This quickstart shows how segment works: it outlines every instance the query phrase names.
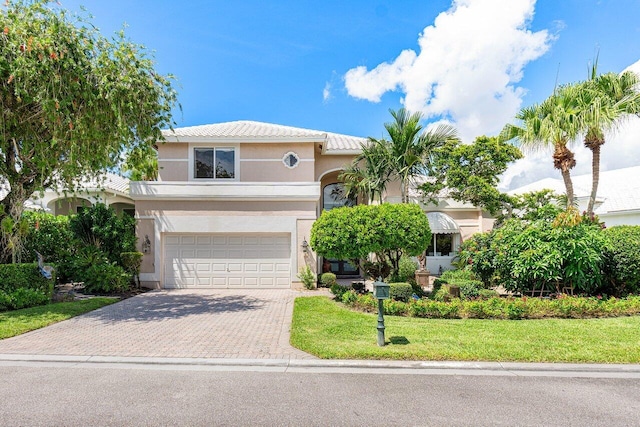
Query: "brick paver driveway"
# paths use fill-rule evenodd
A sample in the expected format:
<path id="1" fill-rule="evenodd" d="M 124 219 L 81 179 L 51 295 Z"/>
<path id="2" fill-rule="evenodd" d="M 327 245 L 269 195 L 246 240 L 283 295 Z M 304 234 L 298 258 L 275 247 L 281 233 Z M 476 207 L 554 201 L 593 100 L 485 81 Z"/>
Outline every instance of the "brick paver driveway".
<path id="1" fill-rule="evenodd" d="M 290 290 L 165 290 L 149 292 L 45 328 L 0 341 L 0 354 L 111 356 L 223 358 L 313 358 L 313 356 L 289 346 L 289 332 L 294 297 L 301 293 Z"/>

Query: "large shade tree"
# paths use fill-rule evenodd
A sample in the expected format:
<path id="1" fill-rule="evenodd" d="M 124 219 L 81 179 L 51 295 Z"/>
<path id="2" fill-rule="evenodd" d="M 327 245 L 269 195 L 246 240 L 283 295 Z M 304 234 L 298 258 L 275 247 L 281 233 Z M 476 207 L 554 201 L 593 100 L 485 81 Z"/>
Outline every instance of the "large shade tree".
<path id="1" fill-rule="evenodd" d="M 582 128 L 580 104 L 578 100 L 579 92 L 575 85 L 567 85 L 559 88 L 548 98 L 541 103 L 524 108 L 515 116 L 519 123 L 506 125 L 500 134 L 503 140 L 517 140 L 524 150 L 538 151 L 552 148 L 554 167 L 560 171 L 565 186 L 567 199 L 567 207 L 572 206 L 574 202 L 574 191 L 570 173 L 572 168 L 576 165 L 575 157 L 569 146 L 576 138 Z"/>
<path id="2" fill-rule="evenodd" d="M 592 186 L 587 209 L 588 214 L 592 214 L 599 184 L 601 147 L 605 144 L 605 133 L 614 130 L 626 119 L 640 112 L 640 78 L 633 71 L 626 71 L 621 74 L 613 73 L 597 74 L 597 62 L 592 68 L 590 78 L 586 81 L 578 84 L 579 100 L 582 111 L 583 128 L 585 131 L 584 144 L 592 153 Z"/>
<path id="3" fill-rule="evenodd" d="M 3 201 L 3 233 L 13 236 L 25 202 L 34 192 L 55 186 L 73 190 L 79 177 L 94 176 L 104 169 L 116 165 L 124 151 L 147 146 L 163 138 L 159 129 L 172 125 L 171 111 L 176 102 L 176 94 L 171 84 L 172 77 L 155 72 L 153 59 L 144 47 L 129 41 L 122 31 L 111 38 L 106 38 L 83 16 L 74 16 L 50 1 L 11 0 L 6 3 L 0 15 L 0 178 L 7 192 Z M 0 254 L 6 259 L 9 252 L 15 252 L 16 238 L 4 239 Z"/>

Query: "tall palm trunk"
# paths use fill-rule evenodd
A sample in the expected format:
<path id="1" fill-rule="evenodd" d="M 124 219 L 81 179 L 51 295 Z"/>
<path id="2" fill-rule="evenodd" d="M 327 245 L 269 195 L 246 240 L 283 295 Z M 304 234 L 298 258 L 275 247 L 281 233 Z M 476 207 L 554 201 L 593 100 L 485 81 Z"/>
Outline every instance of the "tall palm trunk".
<path id="1" fill-rule="evenodd" d="M 565 141 L 561 141 L 555 144 L 553 157 L 554 161 L 554 167 L 561 171 L 562 177 L 565 185 L 567 200 L 567 208 L 573 206 L 574 198 L 574 190 L 570 174 L 570 170 L 576 165 L 575 157 L 573 152 L 567 148 Z"/>
<path id="2" fill-rule="evenodd" d="M 591 216 L 593 214 L 599 183 L 600 161 L 601 147 L 605 142 L 604 136 L 601 132 L 591 129 L 590 130 L 585 137 L 584 145 L 592 152 L 592 186 L 587 209 L 587 215 Z"/>

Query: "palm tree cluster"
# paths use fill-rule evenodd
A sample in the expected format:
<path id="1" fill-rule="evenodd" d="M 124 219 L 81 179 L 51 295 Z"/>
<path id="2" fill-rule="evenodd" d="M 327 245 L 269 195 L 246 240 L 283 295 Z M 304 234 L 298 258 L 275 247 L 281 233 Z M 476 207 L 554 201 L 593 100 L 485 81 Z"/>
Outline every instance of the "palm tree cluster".
<path id="1" fill-rule="evenodd" d="M 503 139 L 518 141 L 523 149 L 533 151 L 553 148 L 554 167 L 560 171 L 566 188 L 567 207 L 572 206 L 574 202 L 574 193 L 570 172 L 577 162 L 570 147 L 581 135 L 584 140 L 584 144 L 592 153 L 592 186 L 587 211 L 588 216 L 592 214 L 599 184 L 600 150 L 605 141 L 605 134 L 615 130 L 627 119 L 640 113 L 640 77 L 629 70 L 620 74 L 613 73 L 597 74 L 597 60 L 591 70 L 589 78 L 585 81 L 558 87 L 551 96 L 542 102 L 522 109 L 516 117 L 519 123 L 506 125 L 501 134 Z"/>
<path id="2" fill-rule="evenodd" d="M 426 175 L 434 150 L 442 146 L 449 141 L 458 140 L 457 133 L 453 127 L 448 125 L 439 125 L 433 129 L 426 131 L 420 123 L 424 117 L 418 112 L 412 113 L 402 108 L 397 111 L 389 110 L 394 120 L 384 125 L 388 135 L 388 139 L 384 138 L 378 139 L 369 137 L 367 143 L 362 145 L 362 152 L 345 169 L 339 177 L 344 183 L 345 190 L 349 196 L 361 195 L 371 201 L 382 202 L 388 184 L 392 181 L 400 182 L 401 198 L 403 203 L 409 203 L 409 189 L 417 177 Z"/>

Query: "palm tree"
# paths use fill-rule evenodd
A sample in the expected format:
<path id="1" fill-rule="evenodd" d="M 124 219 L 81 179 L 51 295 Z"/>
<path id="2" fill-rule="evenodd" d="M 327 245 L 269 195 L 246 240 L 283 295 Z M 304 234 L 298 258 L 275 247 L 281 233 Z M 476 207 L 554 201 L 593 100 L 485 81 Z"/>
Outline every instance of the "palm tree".
<path id="1" fill-rule="evenodd" d="M 580 99 L 585 131 L 584 145 L 592 151 L 592 186 L 586 214 L 591 215 L 593 211 L 599 183 L 601 146 L 605 143 L 605 133 L 615 129 L 626 119 L 640 112 L 640 95 L 639 91 L 640 79 L 637 74 L 627 71 L 621 74 L 609 73 L 597 75 L 597 60 L 593 67 L 589 79 L 579 85 Z"/>
<path id="2" fill-rule="evenodd" d="M 382 197 L 386 190 L 387 185 L 391 180 L 390 156 L 387 141 L 370 138 L 368 143 L 362 145 L 360 154 L 351 162 L 337 178 L 343 182 L 346 196 L 351 197 L 364 196 L 367 200 L 382 203 Z"/>
<path id="3" fill-rule="evenodd" d="M 363 146 L 362 154 L 356 158 L 352 164 L 347 167 L 340 177 L 344 182 L 350 194 L 356 193 L 365 194 L 373 201 L 377 196 L 380 202 L 388 184 L 392 179 L 398 179 L 401 189 L 401 199 L 403 203 L 409 203 L 409 187 L 418 175 L 427 175 L 427 168 L 434 150 L 449 141 L 458 140 L 456 130 L 450 125 L 441 125 L 425 133 L 420 122 L 423 118 L 422 114 L 409 112 L 402 107 L 399 111 L 389 110 L 394 120 L 385 124 L 389 139 L 381 139 L 369 138 L 368 145 Z"/>
<path id="4" fill-rule="evenodd" d="M 397 111 L 389 110 L 395 121 L 384 124 L 390 139 L 389 148 L 391 156 L 391 169 L 394 176 L 399 180 L 401 188 L 401 198 L 403 203 L 409 203 L 409 188 L 417 176 L 423 176 L 427 174 L 427 166 L 434 149 L 443 145 L 448 141 L 457 140 L 457 134 L 453 126 L 439 125 L 433 130 L 426 132 L 421 132 L 423 128 L 420 122 L 423 118 L 421 112 L 411 113 L 402 108 Z"/>
<path id="5" fill-rule="evenodd" d="M 533 151 L 543 150 L 553 146 L 553 155 L 554 167 L 560 171 L 566 188 L 567 208 L 574 204 L 574 192 L 570 172 L 576 163 L 574 154 L 567 146 L 574 141 L 582 127 L 578 99 L 578 88 L 574 85 L 567 85 L 559 88 L 548 98 L 540 104 L 524 108 L 517 114 L 516 119 L 520 121 L 520 125 L 507 124 L 500 135 L 505 140 L 518 140 L 523 148 Z"/>

